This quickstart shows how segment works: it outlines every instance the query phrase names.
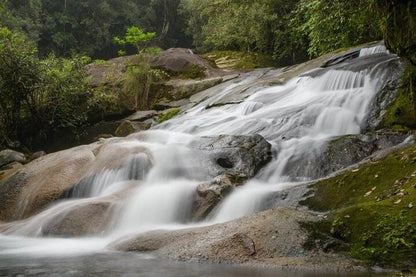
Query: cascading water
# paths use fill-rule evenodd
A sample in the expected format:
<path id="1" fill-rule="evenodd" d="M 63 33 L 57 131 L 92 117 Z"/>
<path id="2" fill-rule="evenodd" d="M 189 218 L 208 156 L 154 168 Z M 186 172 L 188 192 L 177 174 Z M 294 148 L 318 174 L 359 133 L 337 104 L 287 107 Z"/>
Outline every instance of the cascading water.
<path id="1" fill-rule="evenodd" d="M 348 134 L 358 134 L 364 129 L 371 102 L 383 85 L 387 71 L 383 65 L 398 57 L 386 53 L 379 45 L 374 48 L 362 49 L 357 59 L 366 59 L 372 55 L 381 55 L 381 61 L 361 69 L 327 68 L 309 72 L 294 78 L 283 84 L 276 85 L 259 82 L 259 78 L 268 78 L 283 71 L 256 71 L 243 78 L 233 80 L 218 86 L 221 90 L 204 96 L 201 102 L 177 117 L 157 126 L 152 130 L 134 134 L 124 139 L 110 139 L 106 145 L 108 149 L 98 154 L 96 165 L 85 179 L 66 193 L 64 199 L 39 214 L 8 227 L 6 233 L 14 235 L 43 236 L 47 225 L 78 207 L 92 202 L 109 203 L 114 220 L 103 232 L 107 242 L 126 234 L 164 228 L 179 228 L 188 226 L 193 200 L 197 185 L 211 178 L 203 164 L 201 153 L 190 146 L 202 136 L 225 134 L 236 135 L 260 134 L 272 145 L 273 159 L 255 177 L 243 186 L 236 189 L 213 210 L 205 224 L 227 221 L 262 209 L 261 201 L 269 194 L 292 186 L 315 177 L 313 160 L 325 147 L 326 143 L 333 137 Z M 114 162 L 116 156 L 124 157 L 117 165 L 107 166 Z M 303 167 L 296 169 L 296 163 L 301 160 Z"/>

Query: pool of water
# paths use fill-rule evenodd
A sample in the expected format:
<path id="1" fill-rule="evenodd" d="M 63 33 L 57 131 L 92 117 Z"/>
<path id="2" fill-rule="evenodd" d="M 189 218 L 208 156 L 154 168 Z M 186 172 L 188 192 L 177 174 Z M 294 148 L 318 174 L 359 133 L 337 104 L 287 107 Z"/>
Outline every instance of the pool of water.
<path id="1" fill-rule="evenodd" d="M 163 260 L 149 255 L 136 253 L 113 252 L 109 251 L 104 253 L 91 253 L 86 255 L 64 256 L 41 256 L 14 254 L 0 255 L 0 276 L 151 276 L 170 276 L 177 277 L 188 276 L 192 277 L 213 276 L 238 277 L 265 276 L 290 276 L 301 277 L 324 276 L 335 276 L 333 273 L 329 274 L 286 271 L 262 268 L 256 268 L 244 266 L 200 263 L 185 263 Z M 349 273 L 347 274 L 336 274 L 336 276 L 359 276 L 361 277 L 374 276 L 370 273 Z"/>

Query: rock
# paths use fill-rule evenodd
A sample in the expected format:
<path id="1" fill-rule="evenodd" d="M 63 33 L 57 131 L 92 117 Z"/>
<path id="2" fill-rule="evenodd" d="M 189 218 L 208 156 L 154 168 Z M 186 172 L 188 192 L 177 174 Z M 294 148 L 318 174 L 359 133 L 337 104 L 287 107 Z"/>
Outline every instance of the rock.
<path id="1" fill-rule="evenodd" d="M 139 131 L 146 130 L 150 128 L 151 124 L 146 122 L 124 120 L 118 127 L 115 132 L 115 135 L 121 137 L 123 137 Z"/>
<path id="2" fill-rule="evenodd" d="M 151 62 L 151 66 L 156 68 L 160 68 L 169 72 L 178 73 L 176 74 L 190 72 L 195 67 L 201 68 L 203 70 L 207 69 L 209 66 L 208 62 L 199 56 L 192 53 L 191 49 L 179 48 L 171 48 L 164 51 L 159 55 L 153 58 Z"/>
<path id="3" fill-rule="evenodd" d="M 215 86 L 224 80 L 220 77 L 211 78 L 200 80 L 170 80 L 165 84 L 167 92 L 164 96 L 169 100 L 178 100 L 188 98 L 194 94 L 209 88 Z"/>
<path id="4" fill-rule="evenodd" d="M 89 146 L 81 146 L 43 156 L 29 163 L 15 171 L 13 176 L 3 179 L 0 183 L 0 198 L 1 202 L 0 209 L 0 220 L 7 221 L 21 219 L 29 216 L 35 213 L 45 206 L 58 198 L 64 190 L 76 184 L 87 172 L 95 159 L 93 152 L 97 145 L 93 144 Z"/>
<path id="5" fill-rule="evenodd" d="M 246 98 L 250 96 L 253 92 L 257 90 L 261 87 L 270 86 L 261 82 L 265 81 L 266 76 L 272 69 L 257 69 L 245 74 L 240 74 L 237 78 L 233 78 L 226 82 L 209 89 L 207 89 L 191 96 L 189 100 L 193 103 L 199 103 L 208 98 L 215 95 L 218 95 L 218 91 L 221 91 L 225 89 L 230 90 L 230 92 L 221 97 L 217 98 L 214 103 L 210 103 L 210 106 L 220 106 L 228 104 L 234 104 L 242 102 Z M 230 88 L 231 84 L 243 81 L 244 80 L 250 80 L 254 82 L 246 82 L 249 83 L 245 86 L 239 86 L 235 88 Z"/>
<path id="6" fill-rule="evenodd" d="M 170 101 L 164 98 L 153 104 L 153 108 L 157 110 L 175 109 L 180 108 L 180 109 L 188 107 L 186 106 L 191 102 L 187 99 L 183 99 L 175 101 Z"/>
<path id="7" fill-rule="evenodd" d="M 385 68 L 388 70 L 384 77 L 383 87 L 382 87 L 369 108 L 370 112 L 366 121 L 365 131 L 370 132 L 383 128 L 384 121 L 383 118 L 389 106 L 395 102 L 396 98 L 396 93 L 402 85 L 402 79 L 403 73 L 405 69 L 405 64 L 402 60 L 394 59 L 389 61 Z"/>
<path id="8" fill-rule="evenodd" d="M 311 159 L 308 160 L 306 157 L 300 157 L 297 159 L 290 160 L 284 170 L 284 175 L 295 176 L 307 176 L 314 179 L 319 178 L 359 162 L 374 153 L 394 146 L 404 141 L 409 135 L 409 133 L 381 130 L 376 132 L 364 134 L 342 136 L 334 139 L 324 148 Z"/>
<path id="9" fill-rule="evenodd" d="M 198 185 L 197 190 L 195 197 L 192 215 L 193 221 L 198 221 L 206 217 L 217 204 L 225 197 L 231 192 L 232 188 L 242 185 L 247 178 L 248 177 L 244 175 L 240 176 L 235 176 L 227 174 L 220 176 L 209 182 Z"/>
<path id="10" fill-rule="evenodd" d="M 247 178 L 253 177 L 259 170 L 261 168 L 271 160 L 271 145 L 261 136 L 257 134 L 249 136 L 235 135 L 223 135 L 212 137 L 201 137 L 191 143 L 190 147 L 200 150 L 203 154 L 200 159 L 202 163 L 206 164 L 206 168 L 209 175 L 213 177 L 225 174 L 228 174 L 232 176 L 243 176 Z"/>
<path id="11" fill-rule="evenodd" d="M 224 223 L 203 227 L 168 231 L 160 230 L 148 232 L 122 239 L 111 244 L 110 247 L 124 251 L 131 251 L 150 252 L 159 256 L 176 260 L 195 261 L 205 261 L 223 263 L 254 263 L 258 265 L 271 265 L 283 268 L 287 267 L 310 270 L 316 268 L 323 268 L 331 270 L 339 270 L 339 268 L 347 268 L 352 264 L 342 258 L 342 257 L 320 253 L 318 260 L 314 258 L 315 254 L 304 249 L 304 244 L 309 234 L 300 226 L 299 221 L 316 221 L 316 216 L 311 213 L 290 208 L 280 208 L 262 212 Z"/>
<path id="12" fill-rule="evenodd" d="M 42 236 L 76 237 L 83 236 L 100 235 L 105 232 L 109 223 L 112 218 L 112 210 L 115 204 L 110 201 L 90 201 L 90 202 L 77 205 L 68 210 L 67 209 L 62 211 L 52 218 L 47 223 L 42 225 L 41 232 Z"/>
<path id="13" fill-rule="evenodd" d="M 16 219 L 20 217 L 16 213 L 16 209 L 17 201 L 23 189 L 26 185 L 28 180 L 28 175 L 25 173 L 19 173 L 7 178 L 0 181 L 0 220 L 7 221 L 11 219 Z"/>
<path id="14" fill-rule="evenodd" d="M 94 138 L 95 141 L 100 140 L 109 139 L 107 138 L 111 138 L 114 136 L 111 134 L 99 134 L 95 137 Z"/>
<path id="15" fill-rule="evenodd" d="M 24 154 L 10 149 L 8 149 L 0 151 L 0 168 L 6 165 L 14 162 L 25 163 L 26 161 Z"/>
<path id="16" fill-rule="evenodd" d="M 114 58 L 107 61 L 99 62 L 95 62 L 87 65 L 87 72 L 90 77 L 89 82 L 92 87 L 96 87 L 106 85 L 104 84 L 111 83 L 116 84 L 122 82 L 123 72 L 127 64 L 132 63 L 137 63 L 137 58 L 135 54 L 130 56 L 126 56 Z"/>
<path id="17" fill-rule="evenodd" d="M 33 153 L 31 157 L 33 158 L 31 159 L 36 159 L 41 157 L 47 154 L 46 153 L 45 151 L 38 151 L 34 153 Z"/>
<path id="18" fill-rule="evenodd" d="M 137 111 L 131 115 L 126 118 L 125 119 L 125 120 L 132 121 L 144 121 L 153 117 L 157 116 L 158 112 L 154 110 L 150 110 L 146 111 Z"/>

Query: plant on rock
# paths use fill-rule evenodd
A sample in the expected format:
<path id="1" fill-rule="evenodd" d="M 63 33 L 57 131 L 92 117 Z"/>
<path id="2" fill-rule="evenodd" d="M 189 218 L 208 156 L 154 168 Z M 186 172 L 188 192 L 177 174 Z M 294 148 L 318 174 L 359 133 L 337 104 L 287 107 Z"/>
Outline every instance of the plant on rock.
<path id="1" fill-rule="evenodd" d="M 154 69 L 150 66 L 149 59 L 150 55 L 156 55 L 160 53 L 160 48 L 150 47 L 148 46 L 156 34 L 153 32 L 146 33 L 138 27 L 133 26 L 128 28 L 124 37 L 123 38 L 115 37 L 114 41 L 121 46 L 132 45 L 136 47 L 138 53 L 136 54 L 137 60 L 133 63 L 128 64 L 126 67 L 127 74 L 124 83 L 124 91 L 134 99 L 134 110 L 138 110 L 147 109 L 149 106 L 149 95 L 152 84 L 168 76 L 163 70 L 158 69 Z M 120 50 L 119 52 L 120 56 L 125 54 L 125 50 Z"/>

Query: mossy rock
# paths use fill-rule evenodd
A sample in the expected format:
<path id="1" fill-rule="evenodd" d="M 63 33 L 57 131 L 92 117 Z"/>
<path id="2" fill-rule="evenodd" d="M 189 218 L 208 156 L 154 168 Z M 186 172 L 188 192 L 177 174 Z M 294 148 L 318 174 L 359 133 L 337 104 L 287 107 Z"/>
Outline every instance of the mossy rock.
<path id="1" fill-rule="evenodd" d="M 384 116 L 382 125 L 385 127 L 393 127 L 396 129 L 403 129 L 407 128 L 416 129 L 416 101 L 415 97 L 416 77 L 416 66 L 408 65 L 402 79 L 402 85 L 397 91 L 396 95 L 396 99 L 387 109 L 387 111 Z"/>
<path id="2" fill-rule="evenodd" d="M 157 121 L 159 124 L 172 118 L 177 115 L 180 111 L 179 109 L 172 109 L 170 110 L 165 112 L 160 115 Z"/>
<path id="3" fill-rule="evenodd" d="M 416 145 L 399 152 L 392 154 L 380 160 L 373 161 L 365 165 L 338 176 L 321 181 L 311 186 L 313 193 L 300 203 L 314 210 L 328 212 L 327 219 L 319 223 L 311 223 L 306 227 L 311 231 L 312 237 L 309 242 L 314 241 L 319 236 L 320 248 L 331 242 L 336 241 L 330 248 L 335 251 L 345 252 L 353 257 L 384 266 L 388 266 L 412 268 L 416 263 L 416 203 Z"/>
<path id="4" fill-rule="evenodd" d="M 115 131 L 115 135 L 121 137 L 123 137 L 139 131 L 146 130 L 150 128 L 151 124 L 146 122 L 133 122 L 128 120 L 124 120 L 117 128 Z"/>

